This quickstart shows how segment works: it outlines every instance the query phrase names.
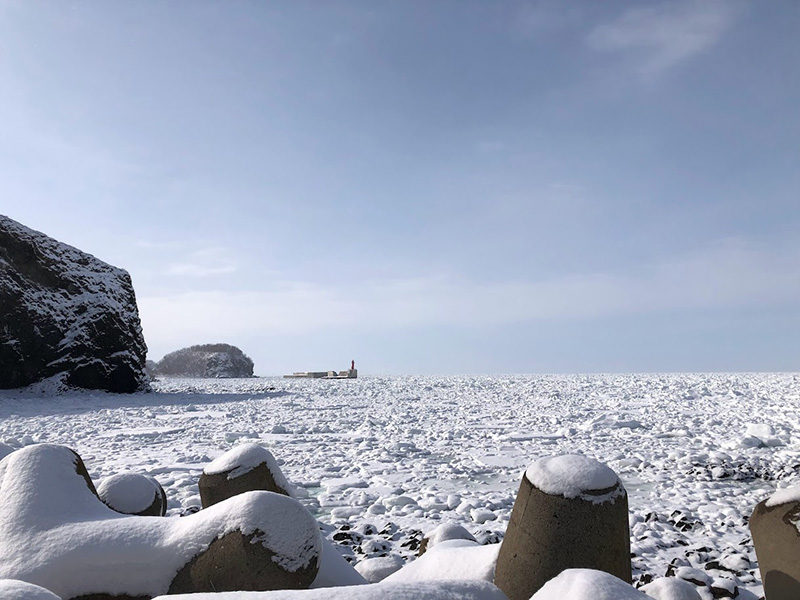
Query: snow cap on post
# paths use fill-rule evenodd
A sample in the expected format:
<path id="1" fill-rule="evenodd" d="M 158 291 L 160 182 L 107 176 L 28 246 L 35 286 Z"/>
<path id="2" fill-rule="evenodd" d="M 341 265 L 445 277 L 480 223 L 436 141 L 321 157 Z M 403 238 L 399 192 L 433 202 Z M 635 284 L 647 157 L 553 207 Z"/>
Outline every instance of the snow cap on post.
<path id="1" fill-rule="evenodd" d="M 529 482 L 545 494 L 562 496 L 567 499 L 580 498 L 594 502 L 603 502 L 611 499 L 624 491 L 615 472 L 603 463 L 581 455 L 562 455 L 551 457 L 545 457 L 536 461 L 526 470 L 525 475 Z"/>

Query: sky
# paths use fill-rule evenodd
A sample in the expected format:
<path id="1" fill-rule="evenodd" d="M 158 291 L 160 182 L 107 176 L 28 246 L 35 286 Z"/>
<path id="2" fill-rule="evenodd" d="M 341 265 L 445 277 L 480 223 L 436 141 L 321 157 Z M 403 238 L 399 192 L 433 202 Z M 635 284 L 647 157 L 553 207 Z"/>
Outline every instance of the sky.
<path id="1" fill-rule="evenodd" d="M 224 342 L 236 345 L 253 359 L 257 375 L 346 368 L 354 358 L 360 374 L 531 373 L 800 370 L 800 4 L 792 0 L 485 1 L 459 0 L 244 1 L 0 0 L 0 213 L 129 271 L 135 288 L 150 359 L 192 344 Z"/>

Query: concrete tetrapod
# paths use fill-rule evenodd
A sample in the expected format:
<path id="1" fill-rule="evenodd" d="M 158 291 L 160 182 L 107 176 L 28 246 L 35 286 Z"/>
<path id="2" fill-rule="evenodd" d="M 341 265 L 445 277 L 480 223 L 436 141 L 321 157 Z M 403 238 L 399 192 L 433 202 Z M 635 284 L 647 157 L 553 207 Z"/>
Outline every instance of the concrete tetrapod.
<path id="1" fill-rule="evenodd" d="M 800 486 L 777 491 L 772 497 L 759 503 L 755 508 L 750 519 L 749 524 L 757 556 L 766 600 L 797 600 L 800 596 L 800 518 Z"/>
<path id="2" fill-rule="evenodd" d="M 169 518 L 121 515 L 101 502 L 79 456 L 69 448 L 50 444 L 34 444 L 14 451 L 0 462 L 0 579 L 15 579 L 41 586 L 65 600 L 145 600 L 162 594 L 233 590 L 273 590 L 279 588 L 303 589 L 309 586 L 318 574 L 323 544 L 317 522 L 296 499 L 266 491 L 250 491 L 188 516 Z"/>
<path id="3" fill-rule="evenodd" d="M 494 579 L 495 584 L 505 592 L 510 600 L 527 600 L 548 581 L 566 569 L 580 568 L 604 571 L 626 582 L 631 583 L 630 544 L 627 493 L 615 473 L 603 463 L 578 455 L 565 455 L 540 459 L 532 465 L 523 476 L 504 539 L 499 552 Z"/>

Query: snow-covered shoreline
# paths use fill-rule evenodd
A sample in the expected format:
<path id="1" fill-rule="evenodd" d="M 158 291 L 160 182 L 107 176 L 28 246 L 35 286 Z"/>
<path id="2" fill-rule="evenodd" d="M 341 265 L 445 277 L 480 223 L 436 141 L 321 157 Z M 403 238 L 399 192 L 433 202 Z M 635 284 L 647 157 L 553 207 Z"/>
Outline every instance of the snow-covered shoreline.
<path id="1" fill-rule="evenodd" d="M 136 471 L 154 476 L 166 490 L 170 515 L 199 505 L 197 481 L 204 466 L 241 441 L 257 441 L 273 452 L 288 480 L 298 485 L 300 499 L 319 520 L 330 525 L 326 533 L 353 562 L 387 553 L 409 559 L 415 555 L 420 536 L 445 521 L 459 522 L 484 543 L 502 538 L 523 470 L 538 457 L 580 452 L 612 467 L 629 491 L 634 578 L 663 576 L 671 566 L 701 568 L 711 576 L 735 577 L 742 588 L 761 594 L 755 555 L 746 522 L 757 502 L 796 481 L 800 455 L 800 374 L 656 374 L 642 375 L 368 377 L 350 381 L 287 380 L 267 378 L 239 380 L 163 380 L 155 383 L 155 393 L 124 395 L 80 392 L 50 398 L 19 391 L 0 391 L 0 441 L 15 447 L 36 442 L 61 443 L 77 450 L 95 481 L 122 471 Z"/>

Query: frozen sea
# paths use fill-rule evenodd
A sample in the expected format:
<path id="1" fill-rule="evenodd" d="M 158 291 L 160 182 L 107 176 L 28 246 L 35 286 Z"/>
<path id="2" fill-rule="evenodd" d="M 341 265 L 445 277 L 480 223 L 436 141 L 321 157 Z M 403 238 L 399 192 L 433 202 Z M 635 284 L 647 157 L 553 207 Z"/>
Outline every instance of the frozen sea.
<path id="1" fill-rule="evenodd" d="M 270 378 L 231 380 L 165 379 L 154 382 L 154 392 L 130 395 L 75 392 L 53 397 L 33 390 L 0 392 L 0 441 L 15 447 L 43 441 L 67 445 L 80 453 L 95 483 L 118 472 L 133 471 L 156 476 L 169 497 L 169 514 L 176 515 L 200 505 L 197 482 L 204 465 L 239 443 L 256 441 L 273 452 L 287 478 L 301 488 L 301 501 L 324 525 L 326 534 L 353 564 L 370 556 L 395 555 L 413 561 L 421 535 L 445 521 L 460 523 L 486 544 L 502 540 L 523 470 L 539 457 L 580 452 L 614 468 L 629 492 L 634 581 L 646 581 L 681 566 L 700 568 L 711 578 L 732 579 L 742 589 L 761 595 L 760 577 L 747 523 L 754 506 L 777 489 L 797 483 L 800 466 L 800 374 L 747 374 L 546 375 L 364 377 L 338 381 Z"/>

